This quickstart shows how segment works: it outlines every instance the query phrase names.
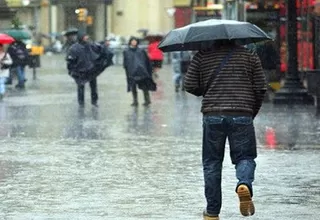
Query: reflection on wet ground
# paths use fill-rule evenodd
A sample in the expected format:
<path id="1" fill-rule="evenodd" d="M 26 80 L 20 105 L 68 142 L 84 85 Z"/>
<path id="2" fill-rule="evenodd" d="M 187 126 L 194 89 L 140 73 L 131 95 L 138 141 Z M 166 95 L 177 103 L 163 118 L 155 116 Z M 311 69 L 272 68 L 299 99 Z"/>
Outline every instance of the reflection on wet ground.
<path id="1" fill-rule="evenodd" d="M 4 102 L 0 103 L 0 201 L 0 219 L 158 219 L 200 219 L 204 204 L 201 159 L 201 116 L 199 112 L 201 100 L 183 93 L 176 94 L 172 86 L 170 67 L 165 67 L 162 71 L 158 82 L 159 90 L 152 94 L 152 105 L 148 108 L 141 106 L 134 108 L 130 107 L 131 95 L 126 93 L 124 73 L 120 67 L 112 67 L 99 78 L 100 104 L 99 108 L 92 107 L 88 99 L 85 108 L 79 109 L 76 102 L 75 86 L 62 68 L 51 72 L 43 71 L 36 82 L 30 81 L 26 92 L 18 92 L 13 89 Z M 267 220 L 279 219 L 284 220 L 295 219 L 318 220 L 320 207 L 320 167 L 318 142 L 320 126 L 318 121 L 314 116 L 314 108 L 291 108 L 275 107 L 267 103 L 255 121 L 259 146 L 259 157 L 254 190 L 257 212 L 252 219 Z M 223 206 L 221 219 L 241 219 L 234 189 L 236 183 L 234 168 L 231 164 L 230 159 L 226 157 L 224 165 L 223 182 Z M 276 145 L 268 148 L 267 142 L 274 139 Z"/>

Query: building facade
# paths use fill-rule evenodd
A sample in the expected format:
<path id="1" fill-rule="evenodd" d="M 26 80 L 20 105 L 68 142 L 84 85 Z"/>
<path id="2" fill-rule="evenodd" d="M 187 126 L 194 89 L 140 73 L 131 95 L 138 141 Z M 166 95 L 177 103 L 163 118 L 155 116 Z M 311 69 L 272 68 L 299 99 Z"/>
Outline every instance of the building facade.
<path id="1" fill-rule="evenodd" d="M 224 0 L 174 0 L 173 5 L 175 9 L 175 16 L 174 14 L 175 20 L 175 27 L 180 27 L 196 22 L 209 19 L 211 18 L 220 19 L 223 17 Z"/>
<path id="2" fill-rule="evenodd" d="M 151 32 L 167 32 L 174 27 L 174 18 L 170 11 L 173 7 L 173 0 L 134 0 L 136 1 L 128 0 L 115 0 L 111 6 L 111 32 L 121 35 L 126 36 L 135 35 L 139 29 L 147 29 Z"/>
<path id="3" fill-rule="evenodd" d="M 136 1 L 128 0 L 2 0 L 7 2 L 9 7 L 17 11 L 17 15 L 25 25 L 34 27 L 36 31 L 46 34 L 55 33 L 60 33 L 68 28 L 72 27 L 85 28 L 94 40 L 100 40 L 104 39 L 106 34 L 120 35 L 125 37 L 139 34 L 138 29 L 146 29 L 152 32 L 167 32 L 174 27 L 174 16 L 172 12 L 173 6 L 173 0 L 134 0 Z M 85 19 L 80 12 L 85 11 Z"/>

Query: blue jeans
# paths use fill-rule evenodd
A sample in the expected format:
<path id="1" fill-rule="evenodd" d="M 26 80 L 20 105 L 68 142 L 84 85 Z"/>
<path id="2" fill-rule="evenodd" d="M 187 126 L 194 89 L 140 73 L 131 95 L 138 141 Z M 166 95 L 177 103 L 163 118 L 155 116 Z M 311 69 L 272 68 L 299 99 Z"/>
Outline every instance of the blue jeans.
<path id="1" fill-rule="evenodd" d="M 254 180 L 254 175 L 256 164 L 254 160 L 257 156 L 255 132 L 252 117 L 242 116 L 220 116 L 203 116 L 203 152 L 202 159 L 205 184 L 205 195 L 207 202 L 207 211 L 209 214 L 218 215 L 220 212 L 222 202 L 221 181 L 222 166 L 224 157 L 226 139 L 227 137 L 230 145 L 230 154 L 232 163 L 236 165 L 236 176 L 238 180 L 237 187 L 241 184 L 244 184 L 248 186 L 252 195 L 252 183 Z"/>
<path id="2" fill-rule="evenodd" d="M 0 95 L 1 95 L 5 94 L 6 88 L 6 87 L 5 83 L 7 78 L 5 77 L 0 77 Z"/>
<path id="3" fill-rule="evenodd" d="M 23 84 L 24 86 L 25 80 L 25 70 L 23 69 L 26 69 L 22 66 L 17 66 L 16 68 L 18 80 L 18 85 L 22 86 Z"/>

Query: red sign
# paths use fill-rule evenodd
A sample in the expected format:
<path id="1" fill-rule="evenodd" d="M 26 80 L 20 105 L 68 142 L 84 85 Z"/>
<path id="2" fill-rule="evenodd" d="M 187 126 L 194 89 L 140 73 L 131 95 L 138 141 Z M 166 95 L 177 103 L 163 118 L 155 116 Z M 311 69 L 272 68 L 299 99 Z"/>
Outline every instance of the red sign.
<path id="1" fill-rule="evenodd" d="M 299 22 L 297 25 L 297 36 L 298 44 L 297 42 L 298 62 L 298 69 L 302 71 L 303 70 L 308 70 L 313 69 L 315 68 L 314 63 L 314 51 L 312 38 L 313 38 L 312 26 L 312 22 L 310 21 L 307 28 L 303 28 L 301 23 Z M 282 24 L 280 28 L 280 39 L 281 37 L 280 44 L 280 54 L 281 68 L 281 72 L 286 72 L 287 70 L 287 43 L 286 39 L 287 29 L 286 24 Z"/>
<path id="2" fill-rule="evenodd" d="M 174 15 L 175 17 L 175 28 L 177 28 L 182 27 L 191 23 L 192 11 L 192 9 L 185 7 L 176 7 L 176 10 Z"/>

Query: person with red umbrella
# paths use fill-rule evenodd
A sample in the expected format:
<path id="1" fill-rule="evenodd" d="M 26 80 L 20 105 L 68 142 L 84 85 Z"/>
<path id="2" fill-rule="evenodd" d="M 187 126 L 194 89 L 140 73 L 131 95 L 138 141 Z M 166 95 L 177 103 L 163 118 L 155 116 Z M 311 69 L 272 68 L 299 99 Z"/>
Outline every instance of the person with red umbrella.
<path id="1" fill-rule="evenodd" d="M 12 64 L 12 60 L 10 56 L 5 50 L 3 45 L 6 44 L 10 44 L 14 42 L 16 40 L 10 36 L 6 34 L 0 33 L 0 102 L 3 98 L 5 93 L 5 85 L 6 81 L 10 74 L 10 67 Z"/>
<path id="2" fill-rule="evenodd" d="M 16 40 L 10 36 L 6 34 L 0 33 L 0 44 L 10 44 L 14 42 Z"/>
<path id="3" fill-rule="evenodd" d="M 5 94 L 5 85 L 6 81 L 10 74 L 10 73 L 9 69 L 12 64 L 12 60 L 10 56 L 5 50 L 3 44 L 0 43 L 0 101 L 2 100 Z"/>
<path id="4" fill-rule="evenodd" d="M 159 71 L 162 67 L 162 65 L 164 57 L 163 53 L 158 47 L 160 42 L 162 38 L 162 36 L 158 35 L 150 36 L 152 35 L 148 36 L 147 35 L 146 39 L 149 40 L 148 51 L 148 55 L 152 65 L 153 72 L 153 76 L 156 78 L 158 77 L 158 73 Z"/>

